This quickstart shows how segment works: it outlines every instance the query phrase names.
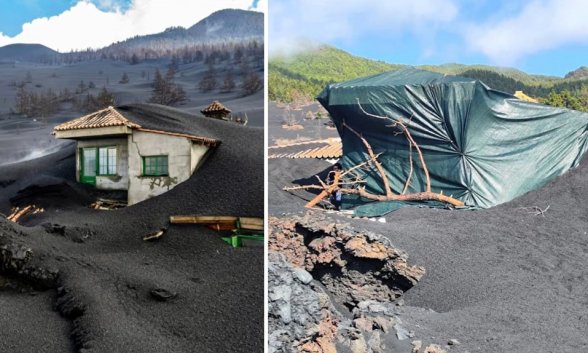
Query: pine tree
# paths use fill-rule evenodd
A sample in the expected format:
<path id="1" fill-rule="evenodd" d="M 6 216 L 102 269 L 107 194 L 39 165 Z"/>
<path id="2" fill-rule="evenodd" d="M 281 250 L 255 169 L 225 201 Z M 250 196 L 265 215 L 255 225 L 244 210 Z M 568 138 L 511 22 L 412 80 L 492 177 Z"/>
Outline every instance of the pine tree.
<path id="1" fill-rule="evenodd" d="M 135 65 L 139 63 L 140 62 L 138 57 L 136 53 L 133 53 L 131 57 L 130 62 L 131 65 Z"/>
<path id="2" fill-rule="evenodd" d="M 171 66 L 166 73 L 165 77 L 163 77 L 157 68 L 154 76 L 152 96 L 150 98 L 148 102 L 166 105 L 170 105 L 181 102 L 186 100 L 186 93 L 180 85 L 174 83 L 174 71 Z"/>
<path id="3" fill-rule="evenodd" d="M 125 72 L 124 72 L 119 83 L 124 84 L 128 83 L 130 81 L 129 78 L 128 74 Z"/>
<path id="4" fill-rule="evenodd" d="M 97 97 L 96 96 L 97 109 L 101 109 L 105 108 L 109 106 L 114 106 L 115 104 L 115 96 L 104 87 L 100 90 L 100 91 Z"/>

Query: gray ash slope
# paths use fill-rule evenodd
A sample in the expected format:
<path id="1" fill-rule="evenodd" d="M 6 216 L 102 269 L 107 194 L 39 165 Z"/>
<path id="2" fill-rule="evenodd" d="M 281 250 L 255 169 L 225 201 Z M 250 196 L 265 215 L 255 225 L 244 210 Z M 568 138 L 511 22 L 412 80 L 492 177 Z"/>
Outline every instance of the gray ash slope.
<path id="1" fill-rule="evenodd" d="M 403 295 L 405 306 L 399 307 L 400 317 L 405 327 L 426 344 L 431 343 L 442 344 L 456 338 L 461 344 L 450 348 L 451 352 L 574 352 L 587 350 L 588 344 L 588 302 L 585 297 L 588 290 L 588 181 L 588 157 L 584 157 L 579 166 L 537 190 L 532 191 L 510 202 L 486 210 L 462 211 L 407 207 L 387 215 L 385 224 L 331 215 L 336 222 L 350 223 L 359 231 L 370 231 L 385 235 L 399 248 L 407 252 L 414 263 L 425 267 L 427 272 L 418 284 Z M 331 164 L 316 160 L 269 159 L 269 213 L 277 216 L 304 213 L 305 200 L 282 191 L 283 187 L 298 179 L 310 177 L 328 168 Z M 270 130 L 270 137 L 277 138 L 283 137 L 279 129 Z M 312 193 L 296 193 L 307 199 L 311 199 Z"/>
<path id="2" fill-rule="evenodd" d="M 27 61 L 37 62 L 42 61 L 47 61 L 59 55 L 59 53 L 41 44 L 12 44 L 0 47 L 0 62 Z"/>
<path id="3" fill-rule="evenodd" d="M 116 43 L 102 49 L 108 51 L 118 47 L 129 48 L 140 48 L 158 45 L 168 48 L 177 48 L 196 43 L 203 43 L 226 42 L 233 40 L 250 40 L 254 39 L 263 40 L 264 31 L 263 24 L 263 13 L 236 9 L 225 9 L 213 13 L 192 26 L 190 28 L 176 27 L 169 28 L 163 32 L 150 35 L 138 36 Z"/>
<path id="4" fill-rule="evenodd" d="M 199 134 L 203 129 L 223 142 L 201 168 L 188 180 L 163 195 L 117 211 L 95 211 L 81 205 L 64 209 L 58 205 L 33 219 L 23 221 L 30 224 L 49 222 L 65 226 L 64 234 L 49 233 L 42 227 L 22 227 L 2 220 L 2 243 L 19 244 L 32 250 L 33 256 L 26 266 L 59 271 L 56 284 L 57 309 L 69 322 L 73 351 L 98 352 L 116 351 L 133 352 L 255 352 L 263 350 L 263 250 L 257 247 L 233 249 L 222 241 L 217 233 L 200 226 L 170 226 L 162 239 L 153 243 L 144 242 L 141 236 L 168 225 L 168 216 L 174 214 L 219 214 L 253 216 L 263 216 L 263 130 L 194 116 L 171 108 L 142 105 L 127 108 L 155 119 L 164 110 L 168 119 L 150 123 L 165 130 L 185 124 L 185 133 Z M 50 162 L 63 158 L 63 154 L 56 153 L 44 157 L 44 173 L 64 176 L 53 176 L 56 182 L 67 181 L 67 170 L 52 170 Z M 160 287 L 178 295 L 174 299 L 164 302 L 155 301 L 150 292 Z M 30 175 L 30 170 L 14 164 L 0 167 L 15 177 Z M 51 347 L 36 347 L 30 342 L 23 341 L 19 351 L 51 351 Z M 40 316 L 49 309 L 40 301 L 29 309 Z M 12 324 L 8 314 L 0 322 L 0 327 Z M 35 335 L 32 327 L 21 327 L 25 334 Z M 16 307 L 10 314 L 20 315 Z M 63 168 L 63 163 L 55 163 L 56 168 Z M 33 160 L 26 165 L 36 168 Z M 194 119 L 204 119 L 194 125 Z M 44 337 L 48 342 L 53 337 Z"/>

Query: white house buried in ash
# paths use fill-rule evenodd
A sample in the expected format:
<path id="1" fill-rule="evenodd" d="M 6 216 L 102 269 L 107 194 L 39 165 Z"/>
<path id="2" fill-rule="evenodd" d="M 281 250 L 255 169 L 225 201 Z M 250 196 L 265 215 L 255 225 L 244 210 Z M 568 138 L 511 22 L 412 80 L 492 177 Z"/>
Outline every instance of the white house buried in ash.
<path id="1" fill-rule="evenodd" d="M 163 193 L 189 178 L 200 166 L 209 154 L 221 141 L 214 138 L 197 136 L 180 132 L 178 128 L 163 129 L 157 122 L 157 117 L 149 116 L 148 111 L 136 106 L 110 107 L 61 124 L 54 128 L 55 137 L 61 139 L 72 139 L 77 141 L 76 156 L 76 177 L 79 182 L 94 185 L 97 189 L 110 190 L 128 190 L 128 205 L 133 204 Z"/>

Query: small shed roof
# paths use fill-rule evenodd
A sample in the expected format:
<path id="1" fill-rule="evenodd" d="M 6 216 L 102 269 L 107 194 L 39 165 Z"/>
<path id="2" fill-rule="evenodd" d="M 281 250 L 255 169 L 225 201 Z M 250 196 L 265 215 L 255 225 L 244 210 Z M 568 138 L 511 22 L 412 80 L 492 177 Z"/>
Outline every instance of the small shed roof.
<path id="1" fill-rule="evenodd" d="M 231 110 L 227 108 L 222 104 L 218 101 L 215 100 L 207 107 L 200 111 L 204 114 L 209 113 L 221 113 L 219 112 L 229 113 L 232 111 Z"/>

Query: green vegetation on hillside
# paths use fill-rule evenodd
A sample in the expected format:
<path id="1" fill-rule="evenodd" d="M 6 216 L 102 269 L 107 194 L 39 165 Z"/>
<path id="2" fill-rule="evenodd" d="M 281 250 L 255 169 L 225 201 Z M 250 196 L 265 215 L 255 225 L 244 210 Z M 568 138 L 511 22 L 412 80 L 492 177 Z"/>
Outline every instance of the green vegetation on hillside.
<path id="1" fill-rule="evenodd" d="M 529 96 L 536 97 L 541 103 L 555 106 L 584 111 L 588 111 L 588 80 L 573 80 L 561 79 L 556 82 L 549 82 L 538 85 L 529 85 L 502 74 L 486 70 L 466 70 L 459 75 L 472 78 L 482 81 L 490 87 L 505 92 L 512 94 L 517 91 L 522 91 Z"/>
<path id="2" fill-rule="evenodd" d="M 577 69 L 566 74 L 565 77 L 567 79 L 588 79 L 588 67 L 584 66 L 582 66 Z"/>
<path id="3" fill-rule="evenodd" d="M 471 70 L 489 72 L 504 76 L 520 82 L 527 85 L 540 85 L 549 86 L 555 82 L 561 81 L 561 78 L 553 76 L 535 75 L 528 74 L 520 70 L 504 67 L 497 67 L 486 65 L 468 65 L 451 63 L 453 64 L 433 65 L 423 65 L 419 66 L 420 69 L 452 75 L 459 75 L 463 76 L 463 73 Z"/>
<path id="4" fill-rule="evenodd" d="M 354 56 L 341 50 L 324 45 L 288 58 L 278 57 L 269 59 L 269 100 L 281 102 L 290 102 L 296 98 L 303 97 L 307 100 L 312 100 L 325 86 L 329 84 L 398 69 L 404 65 L 395 65 Z M 418 68 L 446 74 L 463 76 L 480 80 L 492 88 L 512 94 L 519 90 L 530 96 L 537 98 L 541 103 L 578 110 L 588 111 L 588 77 L 585 68 L 581 68 L 570 73 L 564 78 L 528 74 L 520 70 L 482 65 L 445 64 L 437 66 L 431 65 L 423 65 Z"/>
<path id="5" fill-rule="evenodd" d="M 327 84 L 349 80 L 358 77 L 371 75 L 400 68 L 402 65 L 393 65 L 382 62 L 370 60 L 353 56 L 341 50 L 328 46 L 323 46 L 288 58 L 277 57 L 269 60 L 269 99 L 282 102 L 289 102 L 298 94 L 310 99 L 314 98 Z"/>

